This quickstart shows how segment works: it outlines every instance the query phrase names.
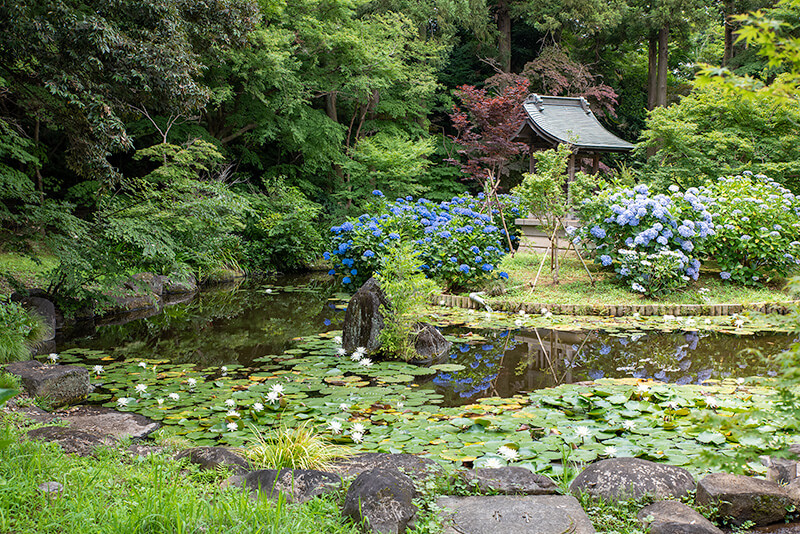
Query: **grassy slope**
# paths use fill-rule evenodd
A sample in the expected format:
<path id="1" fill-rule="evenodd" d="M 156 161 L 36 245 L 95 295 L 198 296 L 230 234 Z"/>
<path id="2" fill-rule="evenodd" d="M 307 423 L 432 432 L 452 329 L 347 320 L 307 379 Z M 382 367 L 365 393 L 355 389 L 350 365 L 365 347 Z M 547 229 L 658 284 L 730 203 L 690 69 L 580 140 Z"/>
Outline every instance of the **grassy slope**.
<path id="1" fill-rule="evenodd" d="M 10 295 L 13 291 L 9 278 L 13 278 L 27 287 L 42 287 L 47 284 L 46 273 L 57 266 L 57 260 L 51 256 L 44 256 L 39 264 L 28 257 L 13 253 L 0 253 L 0 295 Z"/>
<path id="2" fill-rule="evenodd" d="M 523 302 L 570 304 L 624 305 L 669 303 L 674 304 L 710 304 L 776 302 L 790 301 L 793 297 L 784 290 L 776 288 L 752 288 L 725 283 L 713 274 L 703 273 L 697 282 L 689 282 L 685 290 L 665 296 L 658 300 L 645 298 L 619 284 L 613 272 L 600 271 L 595 264 L 587 264 L 596 282 L 595 287 L 591 286 L 589 277 L 577 258 L 572 255 L 560 262 L 559 285 L 554 285 L 547 260 L 535 288 L 531 290 L 529 284 L 535 279 L 542 255 L 521 253 L 512 258 L 508 255 L 498 267 L 509 274 L 508 292 L 502 299 Z M 705 301 L 700 288 L 708 288 Z"/>

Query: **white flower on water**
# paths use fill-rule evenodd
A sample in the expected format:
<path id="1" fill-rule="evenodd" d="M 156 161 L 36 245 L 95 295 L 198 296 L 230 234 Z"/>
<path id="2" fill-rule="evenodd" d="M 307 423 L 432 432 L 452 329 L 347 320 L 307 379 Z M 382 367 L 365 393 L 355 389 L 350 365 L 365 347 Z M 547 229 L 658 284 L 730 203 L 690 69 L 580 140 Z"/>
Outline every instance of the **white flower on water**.
<path id="1" fill-rule="evenodd" d="M 372 366 L 373 363 L 371 359 L 369 358 L 364 358 L 358 361 L 361 366 L 368 367 Z"/>
<path id="2" fill-rule="evenodd" d="M 342 356 L 346 354 L 346 350 L 345 349 L 340 347 L 341 348 L 337 349 L 337 354 L 340 356 Z"/>
<path id="3" fill-rule="evenodd" d="M 117 399 L 117 403 L 119 407 L 125 407 L 131 400 L 131 399 L 124 397 L 120 397 L 122 398 Z"/>
<path id="4" fill-rule="evenodd" d="M 342 338 L 341 336 L 338 336 L 334 337 L 334 342 L 339 345 L 343 344 L 342 343 Z"/>
<path id="5" fill-rule="evenodd" d="M 616 447 L 612 446 L 607 446 L 604 451 L 606 456 L 613 457 L 617 455 L 618 451 Z"/>
<path id="6" fill-rule="evenodd" d="M 220 370 L 221 370 L 221 375 L 223 376 L 227 376 L 228 372 L 228 370 L 227 366 L 222 366 Z"/>
<path id="7" fill-rule="evenodd" d="M 235 406 L 236 406 L 236 401 L 233 399 L 229 399 L 231 398 L 227 399 L 224 402 L 226 406 L 231 408 Z"/>
<path id="8" fill-rule="evenodd" d="M 544 314 L 545 319 L 546 318 L 550 318 L 554 315 L 549 311 Z"/>
<path id="9" fill-rule="evenodd" d="M 51 363 L 56 363 L 59 358 L 59 355 L 56 353 L 51 353 L 48 355 L 48 359 L 49 359 Z"/>
<path id="10" fill-rule="evenodd" d="M 704 321 L 704 324 L 708 325 L 711 324 L 712 321 L 710 319 L 706 318 Z"/>
<path id="11" fill-rule="evenodd" d="M 440 299 L 439 301 L 439 305 L 442 306 L 446 305 L 445 304 L 445 300 L 444 299 Z"/>
<path id="12" fill-rule="evenodd" d="M 95 365 L 93 368 L 93 372 L 97 374 L 97 375 L 101 374 L 104 370 L 102 366 L 103 365 Z"/>
<path id="13" fill-rule="evenodd" d="M 715 408 L 719 405 L 718 400 L 713 397 L 707 397 L 705 400 L 707 407 L 711 408 Z"/>
<path id="14" fill-rule="evenodd" d="M 640 317 L 640 313 L 638 312 L 634 312 L 632 316 L 635 319 L 639 319 Z"/>
<path id="15" fill-rule="evenodd" d="M 523 309 L 522 309 L 518 312 L 520 316 L 525 317 L 527 315 L 525 310 Z"/>
<path id="16" fill-rule="evenodd" d="M 353 432 L 351 435 L 351 439 L 356 443 L 360 443 L 363 442 L 363 434 L 359 432 Z"/>
<path id="17" fill-rule="evenodd" d="M 364 425 L 360 423 L 354 423 L 352 427 L 352 432 L 359 433 L 363 434 L 366 430 Z"/>
<path id="18" fill-rule="evenodd" d="M 514 326 L 521 327 L 524 321 L 517 319 L 514 324 L 516 325 Z"/>
<path id="19" fill-rule="evenodd" d="M 675 401 L 671 401 L 667 403 L 667 407 L 673 410 L 677 410 L 679 408 L 679 404 Z"/>
<path id="20" fill-rule="evenodd" d="M 636 427 L 636 426 L 635 422 L 631 421 L 625 421 L 621 424 L 626 430 L 631 431 Z"/>
<path id="21" fill-rule="evenodd" d="M 180 397 L 178 393 L 171 393 L 168 395 L 170 399 L 176 401 L 180 399 Z"/>
<path id="22" fill-rule="evenodd" d="M 366 348 L 364 347 L 357 347 L 355 351 L 363 354 L 366 353 Z"/>
<path id="23" fill-rule="evenodd" d="M 498 448 L 498 454 L 508 461 L 514 461 L 520 457 L 518 451 L 510 447 L 504 445 Z"/>
<path id="24" fill-rule="evenodd" d="M 266 401 L 273 404 L 276 403 L 280 400 L 280 394 L 275 391 L 269 391 L 266 396 Z"/>
<path id="25" fill-rule="evenodd" d="M 187 383 L 190 388 L 194 388 L 196 386 L 197 382 L 197 380 L 193 378 L 188 378 L 187 381 Z"/>
<path id="26" fill-rule="evenodd" d="M 265 291 L 266 294 L 270 294 L 272 293 L 272 289 L 268 288 Z"/>
<path id="27" fill-rule="evenodd" d="M 157 401 L 156 401 L 159 406 L 163 405 L 164 401 L 164 399 L 162 398 L 158 398 Z"/>
<path id="28" fill-rule="evenodd" d="M 489 469 L 496 469 L 504 467 L 502 463 L 498 458 L 488 458 L 483 461 L 482 467 Z"/>
<path id="29" fill-rule="evenodd" d="M 270 388 L 270 392 L 274 392 L 279 395 L 283 394 L 284 390 L 284 386 L 280 384 L 276 383 L 277 384 L 273 384 Z"/>
<path id="30" fill-rule="evenodd" d="M 135 389 L 136 393 L 140 394 L 140 395 L 146 391 L 148 387 L 146 384 L 137 384 L 135 387 Z"/>
<path id="31" fill-rule="evenodd" d="M 663 318 L 664 322 L 668 322 L 674 320 L 676 316 L 672 315 L 664 315 Z"/>
<path id="32" fill-rule="evenodd" d="M 226 426 L 229 431 L 234 431 L 238 430 L 238 426 L 236 422 L 231 422 L 226 425 Z"/>
<path id="33" fill-rule="evenodd" d="M 264 407 L 263 403 L 257 402 L 252 406 L 255 411 L 263 411 Z"/>
<path id="34" fill-rule="evenodd" d="M 402 402 L 398 402 L 397 405 L 397 409 L 401 409 L 404 408 L 404 403 Z"/>
<path id="35" fill-rule="evenodd" d="M 361 357 L 362 359 L 363 354 L 356 352 L 354 352 L 350 357 L 351 360 L 354 361 L 360 361 Z"/>
<path id="36" fill-rule="evenodd" d="M 638 383 L 637 386 L 637 390 L 639 393 L 643 393 L 648 391 L 650 386 L 646 383 Z"/>
<path id="37" fill-rule="evenodd" d="M 345 403 L 340 403 L 339 408 L 342 411 L 348 411 L 350 407 L 350 405 Z"/>
<path id="38" fill-rule="evenodd" d="M 588 427 L 584 426 L 578 426 L 574 428 L 576 435 L 582 438 L 586 438 L 590 435 L 590 431 Z"/>
<path id="39" fill-rule="evenodd" d="M 240 413 L 235 410 L 230 410 L 226 412 L 226 417 L 240 417 Z"/>
<path id="40" fill-rule="evenodd" d="M 139 367 L 145 369 L 147 368 L 147 363 L 143 361 L 142 361 L 138 363 L 138 365 Z"/>
<path id="41" fill-rule="evenodd" d="M 737 378 L 736 383 L 739 385 L 741 385 L 745 383 L 745 379 L 741 377 L 739 378 Z"/>
<path id="42" fill-rule="evenodd" d="M 745 322 L 744 319 L 740 319 L 742 318 L 735 320 L 734 324 L 736 328 L 741 328 Z"/>
<path id="43" fill-rule="evenodd" d="M 336 420 L 332 420 L 328 425 L 328 429 L 334 434 L 340 434 L 342 430 L 342 424 L 340 421 Z"/>

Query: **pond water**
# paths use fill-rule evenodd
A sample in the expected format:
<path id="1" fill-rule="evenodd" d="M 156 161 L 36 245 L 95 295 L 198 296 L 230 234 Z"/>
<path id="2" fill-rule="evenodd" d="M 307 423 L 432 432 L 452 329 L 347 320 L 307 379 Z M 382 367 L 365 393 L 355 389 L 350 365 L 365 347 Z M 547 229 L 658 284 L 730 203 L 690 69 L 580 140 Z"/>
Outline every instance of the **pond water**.
<path id="1" fill-rule="evenodd" d="M 673 333 L 636 331 L 560 331 L 554 328 L 506 327 L 488 327 L 442 318 L 438 320 L 453 346 L 447 362 L 434 373 L 414 378 L 419 387 L 441 397 L 441 405 L 462 405 L 487 396 L 504 397 L 553 386 L 602 378 L 647 378 L 679 384 L 700 383 L 712 379 L 775 375 L 765 357 L 785 350 L 795 339 L 787 334 L 758 334 L 743 336 L 701 331 Z M 306 276 L 274 278 L 204 291 L 188 301 L 167 306 L 157 315 L 120 324 L 106 324 L 87 331 L 74 331 L 72 339 L 61 340 L 58 349 L 78 355 L 85 363 L 113 360 L 155 359 L 206 369 L 227 366 L 241 375 L 263 369 L 291 368 L 291 362 L 284 365 L 287 350 L 294 361 L 305 352 L 297 347 L 301 338 L 341 329 L 347 295 L 336 294 L 326 279 Z M 449 321 L 461 324 L 445 326 Z"/>

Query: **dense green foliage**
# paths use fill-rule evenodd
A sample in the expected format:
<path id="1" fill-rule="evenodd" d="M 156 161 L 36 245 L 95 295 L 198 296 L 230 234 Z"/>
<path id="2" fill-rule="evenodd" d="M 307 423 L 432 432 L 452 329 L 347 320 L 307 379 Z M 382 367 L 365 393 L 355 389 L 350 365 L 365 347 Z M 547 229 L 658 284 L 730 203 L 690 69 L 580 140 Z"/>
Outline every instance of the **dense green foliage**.
<path id="1" fill-rule="evenodd" d="M 38 316 L 32 314 L 26 311 L 20 304 L 0 299 L 0 322 L 3 326 L 0 330 L 0 363 L 6 363 L 11 361 L 28 359 L 31 354 L 31 345 L 43 338 L 45 328 Z"/>

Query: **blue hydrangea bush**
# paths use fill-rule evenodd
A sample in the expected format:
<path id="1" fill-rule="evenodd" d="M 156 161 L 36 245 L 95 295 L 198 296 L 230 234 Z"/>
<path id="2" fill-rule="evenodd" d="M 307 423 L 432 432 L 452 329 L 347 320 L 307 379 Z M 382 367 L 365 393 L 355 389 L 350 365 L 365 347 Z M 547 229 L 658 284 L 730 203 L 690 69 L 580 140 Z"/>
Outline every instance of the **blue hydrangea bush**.
<path id="1" fill-rule="evenodd" d="M 421 268 L 428 276 L 452 288 L 477 287 L 491 279 L 507 278 L 507 274 L 497 270 L 497 264 L 510 250 L 498 207 L 493 207 L 491 216 L 485 208 L 483 195 L 454 197 L 450 201 L 435 203 L 425 199 L 399 198 L 394 202 L 386 200 L 380 191 L 373 191 L 375 201 L 369 213 L 331 228 L 331 249 L 322 256 L 334 265 L 329 274 L 337 277 L 348 290 L 355 290 L 379 268 L 381 259 L 394 240 L 412 240 L 420 253 Z M 512 196 L 501 196 L 502 208 L 511 237 L 512 246 L 517 247 L 518 236 L 512 220 L 519 215 L 518 201 Z"/>
<path id="2" fill-rule="evenodd" d="M 657 295 L 679 288 L 691 279 L 698 280 L 700 265 L 700 256 L 707 241 L 715 232 L 709 207 L 711 199 L 696 188 L 690 188 L 684 193 L 673 185 L 668 194 L 654 193 L 644 183 L 631 188 L 608 188 L 583 201 L 579 212 L 583 225 L 580 229 L 566 228 L 575 243 L 589 244 L 594 250 L 596 262 L 614 271 L 635 291 L 648 295 Z"/>
<path id="3" fill-rule="evenodd" d="M 755 175 L 746 171 L 742 175 L 723 177 L 708 186 L 708 193 L 714 200 L 715 234 L 709 243 L 708 250 L 720 267 L 722 279 L 749 285 L 764 283 L 777 276 L 786 277 L 800 269 L 800 199 L 778 183 L 763 175 Z"/>

